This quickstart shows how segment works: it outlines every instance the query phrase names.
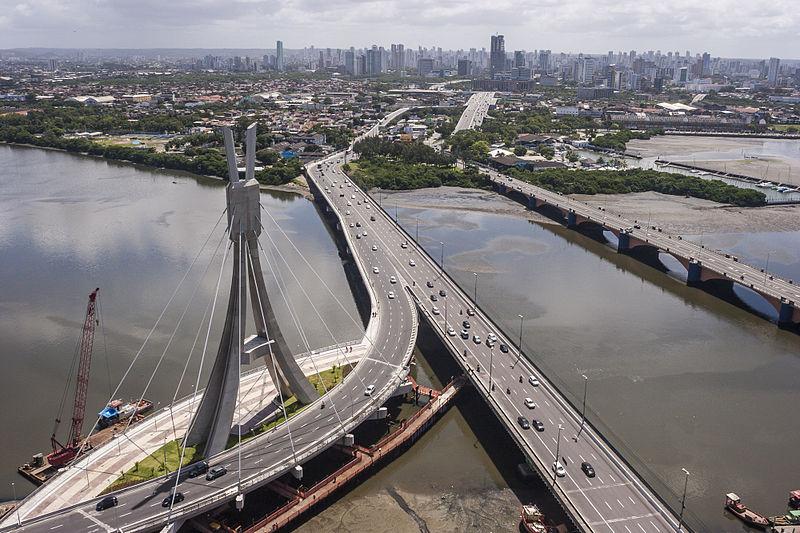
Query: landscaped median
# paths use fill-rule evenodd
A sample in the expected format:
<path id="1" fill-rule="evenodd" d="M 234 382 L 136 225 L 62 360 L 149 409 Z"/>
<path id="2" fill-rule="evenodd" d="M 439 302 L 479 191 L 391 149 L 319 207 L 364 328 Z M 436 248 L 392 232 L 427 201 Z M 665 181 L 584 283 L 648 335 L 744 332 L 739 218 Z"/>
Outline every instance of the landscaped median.
<path id="1" fill-rule="evenodd" d="M 137 461 L 131 469 L 125 472 L 103 491 L 102 495 L 145 481 L 166 475 L 177 470 L 181 458 L 182 442 L 180 438 L 168 442 L 140 461 Z M 275 412 L 276 416 L 270 417 L 247 433 L 241 436 L 242 442 L 255 437 L 275 427 L 303 410 L 308 406 L 299 402 L 294 395 L 285 399 L 283 407 Z M 342 382 L 352 369 L 353 365 L 335 365 L 329 369 L 308 377 L 309 381 L 313 384 L 320 396 Z M 202 455 L 197 450 L 203 446 L 187 446 L 183 455 L 182 468 L 203 459 Z M 239 435 L 233 435 L 228 439 L 227 448 L 235 446 L 239 441 Z"/>

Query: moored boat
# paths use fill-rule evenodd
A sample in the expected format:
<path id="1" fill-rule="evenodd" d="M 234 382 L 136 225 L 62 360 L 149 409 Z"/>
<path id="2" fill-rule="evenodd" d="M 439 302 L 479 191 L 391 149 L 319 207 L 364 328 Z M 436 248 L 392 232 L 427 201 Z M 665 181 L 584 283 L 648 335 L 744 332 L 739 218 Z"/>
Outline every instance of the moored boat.
<path id="1" fill-rule="evenodd" d="M 756 529 L 765 530 L 769 524 L 767 518 L 747 508 L 741 501 L 740 497 L 734 493 L 728 493 L 726 496 L 725 508 L 731 513 L 738 518 L 748 526 Z"/>

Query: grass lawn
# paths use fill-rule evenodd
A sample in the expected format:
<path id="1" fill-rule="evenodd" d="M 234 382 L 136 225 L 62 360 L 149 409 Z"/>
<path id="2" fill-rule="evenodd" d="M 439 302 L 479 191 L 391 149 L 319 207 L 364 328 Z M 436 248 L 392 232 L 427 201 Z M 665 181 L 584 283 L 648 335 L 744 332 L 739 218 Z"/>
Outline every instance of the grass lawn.
<path id="1" fill-rule="evenodd" d="M 140 482 L 158 477 L 177 470 L 181 452 L 181 438 L 167 443 L 123 474 L 107 488 L 102 492 L 105 494 Z M 295 396 L 291 396 L 284 401 L 286 416 L 282 412 L 278 418 L 270 422 L 265 422 L 246 435 L 242 435 L 242 442 L 263 433 L 282 423 L 301 411 L 308 406 L 299 402 Z M 324 394 L 323 382 L 328 390 L 339 384 L 352 369 L 350 365 L 336 366 L 317 375 L 309 376 L 309 381 L 313 384 L 320 395 Z M 199 461 L 202 457 L 197 452 L 195 447 L 186 447 L 183 462 L 183 466 Z M 235 446 L 238 442 L 238 436 L 231 436 L 228 441 L 226 449 Z"/>
<path id="2" fill-rule="evenodd" d="M 102 493 L 107 493 L 147 480 L 152 479 L 177 470 L 180 459 L 181 451 L 180 440 L 172 440 L 141 461 L 137 462 L 131 469 L 123 474 L 107 488 Z M 196 452 L 196 447 L 186 447 L 183 459 L 183 467 L 202 458 Z"/>

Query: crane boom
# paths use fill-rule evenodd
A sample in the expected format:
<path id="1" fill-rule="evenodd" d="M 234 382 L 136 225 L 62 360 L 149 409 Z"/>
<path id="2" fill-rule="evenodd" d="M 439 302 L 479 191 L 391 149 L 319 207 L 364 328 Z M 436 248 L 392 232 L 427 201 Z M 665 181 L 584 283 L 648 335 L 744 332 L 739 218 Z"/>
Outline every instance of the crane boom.
<path id="1" fill-rule="evenodd" d="M 96 323 L 96 299 L 99 288 L 96 288 L 89 296 L 86 313 L 81 335 L 79 354 L 80 358 L 78 368 L 71 426 L 69 436 L 64 446 L 56 440 L 55 431 L 51 437 L 51 442 L 54 452 L 48 455 L 48 462 L 57 467 L 63 466 L 74 458 L 79 451 L 85 412 L 94 336 Z"/>

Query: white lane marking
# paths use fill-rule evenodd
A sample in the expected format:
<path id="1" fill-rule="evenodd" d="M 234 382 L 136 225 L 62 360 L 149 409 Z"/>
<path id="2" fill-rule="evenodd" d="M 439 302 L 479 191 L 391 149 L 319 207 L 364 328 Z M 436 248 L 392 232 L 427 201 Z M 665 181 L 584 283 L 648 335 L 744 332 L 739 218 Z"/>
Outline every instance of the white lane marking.
<path id="1" fill-rule="evenodd" d="M 613 511 L 613 509 L 608 502 L 604 500 L 605 505 L 609 508 L 608 509 Z"/>
<path id="2" fill-rule="evenodd" d="M 650 522 L 653 526 L 657 532 L 659 532 L 661 531 L 659 527 L 651 520 Z"/>
<path id="3" fill-rule="evenodd" d="M 636 502 L 635 501 L 631 496 L 628 496 L 628 497 L 631 502 L 631 503 L 635 505 Z"/>
<path id="4" fill-rule="evenodd" d="M 107 524 L 92 516 L 88 513 L 81 509 L 78 509 L 78 512 L 86 518 L 102 528 L 106 531 L 109 532 L 114 530 L 114 528 Z"/>
<path id="5" fill-rule="evenodd" d="M 647 533 L 645 529 L 637 522 L 637 526 L 641 529 L 642 532 Z"/>
<path id="6" fill-rule="evenodd" d="M 622 500 L 617 499 L 618 502 L 621 508 L 624 508 L 624 504 L 620 501 Z"/>

